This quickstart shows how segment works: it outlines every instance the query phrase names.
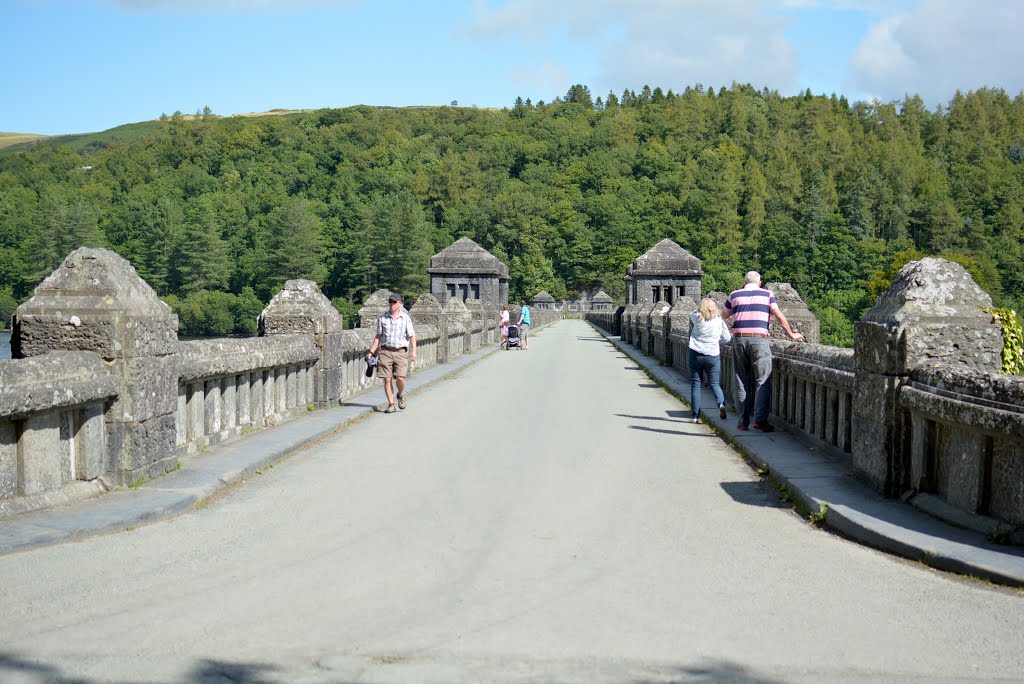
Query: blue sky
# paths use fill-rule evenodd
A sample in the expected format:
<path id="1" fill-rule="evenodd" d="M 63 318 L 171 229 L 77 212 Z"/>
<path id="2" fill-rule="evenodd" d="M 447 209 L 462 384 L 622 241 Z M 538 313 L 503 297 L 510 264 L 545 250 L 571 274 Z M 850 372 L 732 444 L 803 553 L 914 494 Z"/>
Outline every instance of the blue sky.
<path id="1" fill-rule="evenodd" d="M 853 100 L 899 100 L 907 93 L 921 94 L 930 108 L 947 103 L 955 91 L 1000 86 L 1014 96 L 1024 88 L 1024 0 L 439 0 L 416 2 L 409 0 L 0 0 L 0 56 L 7 67 L 0 102 L 0 131 L 47 134 L 92 132 L 179 111 L 188 114 L 208 106 L 220 116 L 285 108 L 343 107 L 358 104 L 402 106 L 458 103 L 462 106 L 510 107 L 517 96 L 548 102 L 578 82 L 589 86 L 595 96 L 649 85 L 678 90 L 697 83 L 717 87 L 737 81 L 792 94 L 803 91 L 844 94 Z"/>

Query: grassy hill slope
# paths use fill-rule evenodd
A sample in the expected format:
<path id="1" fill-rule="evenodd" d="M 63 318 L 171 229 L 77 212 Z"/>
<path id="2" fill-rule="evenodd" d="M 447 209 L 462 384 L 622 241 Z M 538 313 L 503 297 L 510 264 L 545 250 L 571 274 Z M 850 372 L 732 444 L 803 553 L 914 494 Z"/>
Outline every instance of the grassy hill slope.
<path id="1" fill-rule="evenodd" d="M 46 136 L 35 134 L 0 132 L 0 150 L 4 150 L 7 147 L 29 143 L 37 140 L 46 138 Z"/>
<path id="2" fill-rule="evenodd" d="M 126 124 L 100 132 L 51 136 L 32 134 L 8 133 L 0 132 L 0 154 L 11 152 L 24 152 L 40 144 L 65 146 L 80 153 L 91 146 L 102 148 L 119 141 L 130 141 L 155 132 L 160 124 L 159 119 L 135 123 Z M 313 110 L 297 110 L 276 109 L 265 112 L 232 115 L 252 118 L 276 116 L 299 115 Z M 192 119 L 192 115 L 185 115 L 184 119 Z"/>

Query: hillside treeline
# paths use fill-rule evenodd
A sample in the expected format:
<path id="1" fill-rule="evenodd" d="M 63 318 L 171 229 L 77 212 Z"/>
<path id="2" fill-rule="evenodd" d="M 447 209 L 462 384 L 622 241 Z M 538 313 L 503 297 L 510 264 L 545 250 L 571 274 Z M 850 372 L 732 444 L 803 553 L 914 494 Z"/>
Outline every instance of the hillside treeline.
<path id="1" fill-rule="evenodd" d="M 254 314 L 288 278 L 312 278 L 349 318 L 366 294 L 384 286 L 410 295 L 428 290 L 428 258 L 461 236 L 469 236 L 509 265 L 511 297 L 531 297 L 542 289 L 561 299 L 599 285 L 620 300 L 626 266 L 660 239 L 671 238 L 703 260 L 705 291 L 736 288 L 746 270 L 759 269 L 769 281 L 790 281 L 821 317 L 824 341 L 850 343 L 853 323 L 900 264 L 928 253 L 962 262 L 998 303 L 1018 307 L 1024 299 L 1024 99 L 994 88 L 956 94 L 947 105 L 930 112 L 916 96 L 897 103 L 853 103 L 837 96 L 785 96 L 743 85 L 717 90 L 696 86 L 679 93 L 648 88 L 595 98 L 580 84 L 552 103 L 521 101 L 502 111 L 452 107 L 390 109 L 364 106 L 258 118 L 166 115 L 135 139 L 107 142 L 100 137 L 79 151 L 49 143 L 0 156 L 0 314 L 25 297 L 70 251 L 80 245 L 107 246 L 129 259 L 148 282 L 178 310 L 186 332 L 250 331 Z"/>

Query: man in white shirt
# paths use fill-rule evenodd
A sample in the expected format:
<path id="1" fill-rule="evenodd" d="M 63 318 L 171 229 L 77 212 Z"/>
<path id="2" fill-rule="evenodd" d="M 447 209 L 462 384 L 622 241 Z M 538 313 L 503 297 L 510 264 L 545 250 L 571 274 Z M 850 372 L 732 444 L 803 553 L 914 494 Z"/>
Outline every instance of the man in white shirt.
<path id="1" fill-rule="evenodd" d="M 379 351 L 376 369 L 377 377 L 383 379 L 388 405 L 384 413 L 396 413 L 396 399 L 397 408 L 403 410 L 407 407 L 404 393 L 409 364 L 416 359 L 416 339 L 412 319 L 403 307 L 403 299 L 400 294 L 394 293 L 389 296 L 389 311 L 377 318 L 377 331 L 367 356 L 369 358 Z M 392 385 L 392 379 L 397 387 L 397 398 Z"/>

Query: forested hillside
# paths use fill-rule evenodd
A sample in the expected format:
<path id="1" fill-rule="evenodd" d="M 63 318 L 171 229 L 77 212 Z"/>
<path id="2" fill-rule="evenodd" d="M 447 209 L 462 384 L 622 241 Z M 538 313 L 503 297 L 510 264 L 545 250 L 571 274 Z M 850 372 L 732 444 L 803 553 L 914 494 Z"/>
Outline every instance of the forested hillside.
<path id="1" fill-rule="evenodd" d="M 822 319 L 823 341 L 850 343 L 853 323 L 899 264 L 926 253 L 963 262 L 1000 304 L 1019 307 L 1024 298 L 1024 97 L 989 88 L 954 96 L 947 106 L 930 112 L 918 97 L 891 104 L 848 103 L 843 97 L 785 96 L 744 86 L 723 89 L 687 88 L 682 94 L 647 88 L 594 98 L 584 85 L 551 103 L 520 101 L 502 111 L 452 107 L 394 109 L 359 107 L 263 118 L 165 117 L 140 137 L 106 140 L 97 135 L 80 152 L 41 141 L 28 151 L 0 154 L 0 314 L 5 315 L 76 246 L 107 246 L 129 259 L 148 282 L 180 312 L 184 331 L 224 333 L 247 328 L 264 303 L 287 278 L 312 278 L 347 315 L 373 290 L 386 287 L 413 295 L 428 290 L 428 257 L 467 235 L 509 264 L 512 296 L 529 298 L 542 289 L 559 298 L 599 285 L 619 300 L 628 263 L 663 238 L 671 238 L 703 260 L 706 291 L 733 289 L 747 269 L 760 269 L 768 280 L 791 281 Z"/>

